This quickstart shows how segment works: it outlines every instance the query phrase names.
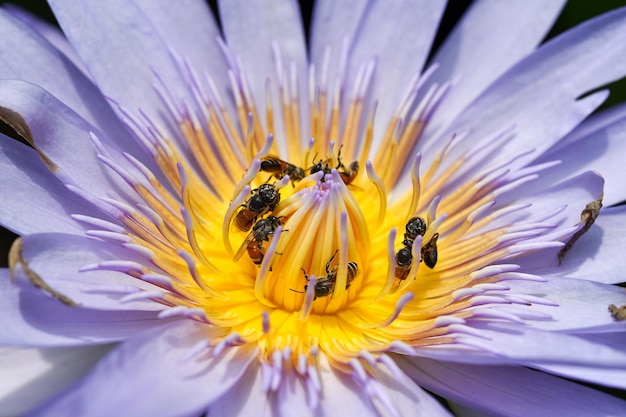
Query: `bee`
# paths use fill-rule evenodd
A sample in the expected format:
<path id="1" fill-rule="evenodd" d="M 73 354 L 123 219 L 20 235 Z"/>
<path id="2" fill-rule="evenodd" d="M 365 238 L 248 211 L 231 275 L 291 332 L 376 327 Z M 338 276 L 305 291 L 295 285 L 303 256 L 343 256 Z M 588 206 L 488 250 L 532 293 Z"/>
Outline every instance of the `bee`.
<path id="1" fill-rule="evenodd" d="M 253 263 L 260 266 L 264 258 L 266 249 L 262 246 L 264 241 L 269 242 L 270 236 L 273 235 L 276 229 L 283 224 L 283 220 L 275 216 L 267 216 L 269 217 L 257 221 L 252 228 L 252 230 L 244 241 L 233 259 L 236 261 L 241 258 L 241 257 L 246 250 Z"/>
<path id="2" fill-rule="evenodd" d="M 274 185 L 268 184 L 262 184 L 259 188 L 252 190 L 250 198 L 242 205 L 242 209 L 238 212 L 235 218 L 235 225 L 242 231 L 248 231 L 256 221 L 258 217 L 274 210 L 280 201 L 280 194 Z"/>
<path id="3" fill-rule="evenodd" d="M 394 292 L 401 281 L 405 280 L 408 276 L 413 258 L 412 253 L 412 248 L 414 241 L 418 236 L 422 236 L 426 233 L 427 227 L 426 221 L 420 217 L 413 217 L 407 223 L 405 227 L 404 239 L 402 243 L 404 247 L 397 252 L 395 257 L 396 261 L 395 276 L 397 280 L 394 286 Z M 431 268 L 435 266 L 437 259 L 437 253 L 436 242 L 439 235 L 437 232 L 421 250 L 422 258 L 427 266 Z M 424 259 L 428 256 L 428 260 Z"/>
<path id="4" fill-rule="evenodd" d="M 427 227 L 426 221 L 420 217 L 412 217 L 407 223 L 405 227 L 405 231 L 403 244 L 407 247 L 411 247 L 414 241 L 418 235 L 422 236 L 426 233 Z"/>
<path id="5" fill-rule="evenodd" d="M 331 269 L 332 262 L 339 250 L 337 250 L 326 265 L 325 270 L 327 276 L 318 278 L 315 282 L 314 294 L 314 300 L 320 297 L 325 297 L 334 293 L 336 283 L 338 267 Z M 349 262 L 347 266 L 346 287 L 346 291 L 358 274 L 358 266 L 356 262 Z M 309 281 L 309 276 L 303 268 L 302 270 L 306 280 Z M 308 284 L 304 285 L 304 292 L 307 292 Z M 301 292 L 299 291 L 291 290 L 295 292 Z"/>
<path id="6" fill-rule="evenodd" d="M 354 161 L 349 164 L 347 169 L 341 160 L 341 149 L 340 149 L 337 156 L 337 165 L 335 168 L 338 172 L 344 183 L 348 185 L 352 183 L 358 174 L 359 170 L 359 165 L 358 161 Z M 328 159 L 326 160 L 321 160 L 313 165 L 310 169 L 310 173 L 313 174 L 317 172 L 323 171 L 325 175 L 330 174 L 332 170 Z M 322 182 L 324 179 L 322 176 Z"/>
<path id="7" fill-rule="evenodd" d="M 302 180 L 305 176 L 304 169 L 283 160 L 273 155 L 269 155 L 261 159 L 260 170 L 266 172 L 273 174 L 274 177 L 280 180 L 286 175 L 288 175 L 292 183 Z"/>
<path id="8" fill-rule="evenodd" d="M 440 233 L 435 233 L 431 238 L 421 249 L 422 258 L 426 266 L 430 268 L 434 268 L 437 262 L 438 254 L 437 247 L 436 243 Z"/>

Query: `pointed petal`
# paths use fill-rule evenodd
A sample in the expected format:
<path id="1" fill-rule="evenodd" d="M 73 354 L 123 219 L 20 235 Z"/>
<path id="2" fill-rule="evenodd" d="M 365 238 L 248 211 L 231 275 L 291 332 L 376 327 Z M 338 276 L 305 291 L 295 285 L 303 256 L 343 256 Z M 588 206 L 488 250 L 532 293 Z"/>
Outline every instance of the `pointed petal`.
<path id="1" fill-rule="evenodd" d="M 581 332 L 587 327 L 592 327 L 615 323 L 607 308 L 609 304 L 621 305 L 626 303 L 626 289 L 619 287 L 585 280 L 560 277 L 547 277 L 547 282 L 541 283 L 522 281 L 506 281 L 512 293 L 524 294 L 546 299 L 558 304 L 557 307 L 538 304 L 533 304 L 527 308 L 531 313 L 538 312 L 551 316 L 551 318 L 528 320 L 526 324 L 536 328 L 546 330 L 560 330 Z"/>
<path id="2" fill-rule="evenodd" d="M 161 323 L 157 318 L 157 313 L 145 311 L 120 311 L 114 312 L 67 306 L 22 279 L 18 276 L 14 283 L 9 282 L 8 270 L 0 268 L 0 326 L 3 330 L 0 334 L 0 345 L 34 347 L 75 346 L 109 343 L 125 339 Z"/>
<path id="3" fill-rule="evenodd" d="M 244 70 L 244 75 L 247 80 L 258 110 L 263 120 L 257 121 L 265 125 L 266 97 L 266 80 L 270 80 L 271 87 L 274 92 L 272 100 L 275 117 L 281 118 L 282 101 L 277 96 L 277 89 L 280 83 L 289 85 L 290 66 L 294 64 L 298 76 L 297 85 L 299 90 L 302 133 L 302 138 L 288 138 L 288 140 L 308 140 L 308 102 L 305 98 L 308 90 L 308 80 L 307 55 L 301 18 L 297 2 L 293 0 L 267 0 L 261 3 L 242 0 L 231 0 L 219 2 L 220 15 L 227 44 L 235 59 L 240 59 Z M 287 140 L 282 129 L 283 123 L 275 123 L 276 131 L 274 135 L 282 141 Z M 280 52 L 282 67 L 278 70 L 274 55 L 273 44 Z"/>
<path id="4" fill-rule="evenodd" d="M 375 138 L 382 138 L 393 113 L 396 109 L 399 100 L 406 91 L 412 78 L 421 71 L 427 57 L 446 3 L 439 0 L 420 1 L 416 0 L 370 3 L 354 37 L 348 63 L 347 75 L 352 85 L 360 68 L 372 59 L 376 60 L 375 82 L 371 94 L 379 101 L 376 117 L 382 123 L 375 123 Z"/>
<path id="5" fill-rule="evenodd" d="M 626 266 L 622 249 L 626 243 L 626 207 L 619 206 L 602 209 L 599 216 L 589 230 L 583 235 L 579 239 L 564 257 L 560 266 L 558 262 L 557 250 L 544 251 L 519 258 L 515 261 L 527 272 L 542 275 L 552 275 L 583 279 L 606 284 L 612 284 L 624 282 L 626 278 L 623 273 Z"/>
<path id="6" fill-rule="evenodd" d="M 542 174 L 542 180 L 549 182 L 555 182 L 588 170 L 598 171 L 606 180 L 604 191 L 603 204 L 607 206 L 617 204 L 626 199 L 626 192 L 623 185 L 623 181 L 626 176 L 626 167 L 623 162 L 622 156 L 626 153 L 626 104 L 601 114 L 585 122 L 568 137 L 563 139 L 570 145 L 559 145 L 540 158 L 536 163 L 558 160 L 562 160 L 561 164 Z"/>
<path id="7" fill-rule="evenodd" d="M 601 344 L 592 342 L 578 336 L 529 328 L 518 325 L 492 322 L 481 322 L 477 320 L 470 320 L 470 324 L 473 329 L 477 329 L 486 340 L 478 339 L 464 339 L 472 345 L 514 362 L 524 364 L 560 364 L 605 367 L 624 369 L 626 375 L 626 352 Z"/>
<path id="8" fill-rule="evenodd" d="M 105 354 L 110 350 L 111 345 L 103 345 L 99 346 L 52 349 L 38 349 L 0 348 L 0 409 L 5 416 L 14 415 L 22 415 L 31 408 L 63 389 L 71 383 L 86 374 L 91 367 Z"/>
<path id="9" fill-rule="evenodd" d="M 86 237 L 51 233 L 53 234 L 32 234 L 24 237 L 22 255 L 28 266 L 53 288 L 86 308 L 109 310 L 162 310 L 165 306 L 151 301 L 135 301 L 122 304 L 119 299 L 134 292 L 159 290 L 161 288 L 118 271 L 100 269 L 80 271 L 83 268 L 107 261 L 120 260 L 136 262 L 150 262 L 140 258 L 122 247 Z M 106 288 L 119 288 L 119 291 L 106 291 Z"/>
<path id="10" fill-rule="evenodd" d="M 43 164 L 34 150 L 0 133 L 0 171 L 4 177 L 0 184 L 0 195 L 11 197 L 4 199 L 0 213 L 0 224 L 19 235 L 23 234 L 54 231 L 68 233 L 83 233 L 84 229 L 68 215 L 72 213 L 79 213 L 89 215 L 96 215 L 95 209 L 80 198 L 65 188 L 50 172 Z"/>
<path id="11" fill-rule="evenodd" d="M 132 146 L 132 140 L 127 131 L 116 116 L 96 86 L 76 66 L 39 34 L 34 32 L 29 25 L 12 16 L 4 10 L 0 10 L 0 37 L 2 44 L 0 51 L 0 77 L 7 79 L 20 79 L 40 86 L 76 112 L 90 123 L 109 132 L 112 136 L 127 144 Z"/>
<path id="12" fill-rule="evenodd" d="M 228 349 L 222 356 L 207 359 L 183 360 L 184 355 L 198 342 L 207 336 L 207 326 L 185 320 L 167 325 L 140 335 L 118 346 L 97 365 L 88 376 L 33 412 L 30 416 L 80 415 L 85 417 L 107 415 L 160 416 L 176 416 L 199 415 L 213 402 L 238 382 L 256 356 L 255 349 L 246 346 Z"/>
<path id="13" fill-rule="evenodd" d="M 453 30 L 432 60 L 441 66 L 432 76 L 432 83 L 441 83 L 461 77 L 459 81 L 449 92 L 431 121 L 435 125 L 445 126 L 494 81 L 515 64 L 534 50 L 547 33 L 566 1 L 553 1 L 547 2 L 539 0 L 529 1 L 524 0 L 501 2 L 486 1 L 474 1 L 467 12 Z"/>
<path id="14" fill-rule="evenodd" d="M 134 195 L 133 191 L 126 182 L 108 172 L 98 158 L 98 154 L 91 137 L 90 133 L 94 133 L 103 144 L 112 150 L 118 150 L 112 140 L 42 88 L 26 82 L 15 80 L 1 80 L 0 85 L 0 106 L 4 108 L 19 115 L 14 117 L 22 118 L 17 123 L 25 123 L 24 129 L 26 133 L 24 138 L 40 153 L 49 169 L 65 184 L 75 185 L 93 195 L 124 199 L 123 195 Z"/>
<path id="15" fill-rule="evenodd" d="M 513 417 L 525 417 L 530 415 L 540 417 L 551 417 L 557 415 L 584 417 L 591 415 L 623 415 L 626 402 L 601 392 L 550 375 L 519 367 L 463 365 L 441 362 L 425 359 L 399 357 L 397 361 L 401 368 L 420 385 L 444 397 L 488 413 Z"/>
<path id="16" fill-rule="evenodd" d="M 538 157 L 583 120 L 606 98 L 606 92 L 600 92 L 578 99 L 584 93 L 622 77 L 626 74 L 626 61 L 622 58 L 626 52 L 626 44 L 619 42 L 626 26 L 626 9 L 619 9 L 590 20 L 548 42 L 512 68 L 496 81 L 459 116 L 443 134 L 444 138 L 469 129 L 473 132 L 465 142 L 451 153 L 450 163 L 470 147 L 483 146 L 479 139 L 515 125 L 515 140 L 508 141 L 499 149 L 493 160 L 507 159 L 531 149 L 536 151 L 532 154 L 519 159 L 510 167 L 520 167 Z M 439 127 L 432 125 L 430 132 L 425 132 L 425 153 L 422 163 L 429 163 L 435 154 L 431 151 L 438 146 L 437 139 L 443 136 L 431 134 Z M 607 39 L 615 40 L 607 43 Z"/>
<path id="17" fill-rule="evenodd" d="M 186 98 L 193 104 L 192 98 L 184 83 L 178 68 L 166 45 L 158 32 L 136 4 L 123 0 L 112 0 L 104 2 L 95 0 L 50 0 L 50 5 L 62 29 L 84 62 L 92 77 L 106 97 L 111 99 L 133 113 L 141 109 L 150 117 L 158 121 L 159 127 L 168 128 L 162 121 L 164 116 L 170 113 L 153 86 L 160 82 L 179 99 Z M 172 137 L 177 138 L 172 130 Z"/>

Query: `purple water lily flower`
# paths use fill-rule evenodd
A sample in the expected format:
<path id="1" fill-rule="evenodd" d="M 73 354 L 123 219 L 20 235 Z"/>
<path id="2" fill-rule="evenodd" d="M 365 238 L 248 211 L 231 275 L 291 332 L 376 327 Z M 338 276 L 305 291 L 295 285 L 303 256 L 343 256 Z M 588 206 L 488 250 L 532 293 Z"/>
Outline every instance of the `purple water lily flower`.
<path id="1" fill-rule="evenodd" d="M 626 390 L 625 290 L 612 284 L 625 281 L 626 209 L 612 206 L 625 199 L 626 106 L 589 117 L 609 94 L 597 88 L 626 75 L 626 8 L 591 20 L 538 47 L 564 1 L 475 1 L 426 67 L 425 62 L 446 3 L 442 1 L 317 1 L 307 50 L 297 3 L 288 0 L 224 1 L 219 4 L 223 36 L 203 1 L 50 0 L 65 37 L 23 13 L 0 11 L 0 116 L 29 146 L 4 136 L 0 138 L 0 223 L 21 236 L 10 251 L 10 269 L 0 270 L 1 324 L 0 414 L 39 416 L 357 416 L 446 416 L 452 413 L 429 393 L 493 416 L 626 415 L 626 402 L 575 381 Z"/>

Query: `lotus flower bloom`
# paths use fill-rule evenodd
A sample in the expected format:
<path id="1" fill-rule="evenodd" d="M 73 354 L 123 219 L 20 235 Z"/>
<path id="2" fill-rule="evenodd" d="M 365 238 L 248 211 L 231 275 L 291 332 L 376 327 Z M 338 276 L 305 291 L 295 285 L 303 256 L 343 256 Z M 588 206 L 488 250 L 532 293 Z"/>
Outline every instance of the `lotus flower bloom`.
<path id="1" fill-rule="evenodd" d="M 443 1 L 318 1 L 307 51 L 299 10 L 294 1 L 220 2 L 221 34 L 208 8 L 201 1 L 50 0 L 65 37 L 22 13 L 0 12 L 0 115 L 30 146 L 5 137 L 0 141 L 2 173 L 0 223 L 21 236 L 11 249 L 10 269 L 2 270 L 0 344 L 14 347 L 3 352 L 1 406 L 10 413 L 44 416 L 358 415 L 445 416 L 451 412 L 424 389 L 464 406 L 498 415 L 625 415 L 626 402 L 574 381 L 626 389 L 625 331 L 620 319 L 626 290 L 610 284 L 623 282 L 626 218 L 625 208 L 606 208 L 623 200 L 626 107 L 589 117 L 609 94 L 597 88 L 626 75 L 626 9 L 593 19 L 538 47 L 564 2 L 474 2 L 427 66 L 426 59 L 445 5 Z"/>

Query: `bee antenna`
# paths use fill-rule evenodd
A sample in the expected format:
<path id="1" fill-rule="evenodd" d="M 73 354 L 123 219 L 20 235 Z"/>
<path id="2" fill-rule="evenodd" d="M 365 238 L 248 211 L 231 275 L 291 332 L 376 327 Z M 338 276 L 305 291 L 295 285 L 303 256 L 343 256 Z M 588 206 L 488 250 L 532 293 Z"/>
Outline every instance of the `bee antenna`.
<path id="1" fill-rule="evenodd" d="M 290 288 L 291 291 L 298 293 L 306 293 L 303 291 L 298 291 L 294 289 Z"/>

